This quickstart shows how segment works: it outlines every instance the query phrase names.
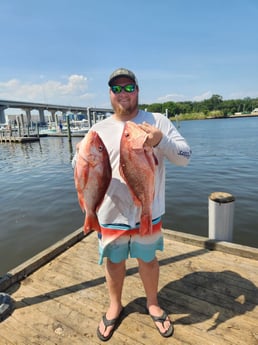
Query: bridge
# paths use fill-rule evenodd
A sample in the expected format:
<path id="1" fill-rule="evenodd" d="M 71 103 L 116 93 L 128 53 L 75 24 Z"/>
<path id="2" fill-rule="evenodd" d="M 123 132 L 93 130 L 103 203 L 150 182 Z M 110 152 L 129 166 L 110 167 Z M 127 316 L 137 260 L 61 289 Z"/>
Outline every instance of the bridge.
<path id="1" fill-rule="evenodd" d="M 51 113 L 52 122 L 56 120 L 55 117 L 57 112 L 65 113 L 70 112 L 75 114 L 82 113 L 87 115 L 89 123 L 91 123 L 91 119 L 97 115 L 102 115 L 104 116 L 109 113 L 113 113 L 113 109 L 103 108 L 89 107 L 73 106 L 61 105 L 38 103 L 26 102 L 6 100 L 0 100 L 0 123 L 7 123 L 7 116 L 4 111 L 9 108 L 20 109 L 25 112 L 26 116 L 26 120 L 25 122 L 29 124 L 31 121 L 31 110 L 37 110 L 39 114 L 39 123 L 46 123 L 45 116 L 45 110 Z"/>

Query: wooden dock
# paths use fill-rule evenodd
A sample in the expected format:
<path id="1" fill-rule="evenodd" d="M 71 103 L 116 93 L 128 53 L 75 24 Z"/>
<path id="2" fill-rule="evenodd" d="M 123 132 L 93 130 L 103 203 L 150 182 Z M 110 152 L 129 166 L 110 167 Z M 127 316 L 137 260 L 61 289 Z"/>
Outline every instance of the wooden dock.
<path id="1" fill-rule="evenodd" d="M 1 135 L 0 133 L 0 143 L 25 143 L 38 141 L 40 140 L 39 136 L 25 136 L 7 135 Z"/>
<path id="2" fill-rule="evenodd" d="M 206 238 L 168 230 L 164 230 L 165 238 L 165 251 L 157 253 L 160 263 L 160 274 L 159 297 L 161 306 L 166 309 L 174 323 L 175 331 L 173 337 L 165 339 L 160 336 L 151 319 L 145 312 L 145 296 L 139 276 L 136 262 L 133 258 L 128 261 L 123 298 L 125 313 L 121 323 L 108 343 L 120 345 L 150 344 L 197 345 L 258 345 L 258 249 L 221 242 L 210 241 Z M 11 315 L 0 323 L 0 345 L 56 345 L 102 344 L 96 336 L 96 329 L 101 317 L 108 305 L 104 274 L 104 267 L 97 264 L 98 258 L 96 233 L 84 237 L 80 228 L 79 230 L 10 272 L 0 280 L 0 292 L 5 290 L 14 300 L 14 309 Z"/>

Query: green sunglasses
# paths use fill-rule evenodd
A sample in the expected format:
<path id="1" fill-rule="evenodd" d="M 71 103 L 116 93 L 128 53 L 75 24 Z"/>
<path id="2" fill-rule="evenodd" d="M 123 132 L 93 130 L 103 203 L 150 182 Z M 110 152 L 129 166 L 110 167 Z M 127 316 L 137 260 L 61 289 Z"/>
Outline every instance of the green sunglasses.
<path id="1" fill-rule="evenodd" d="M 123 90 L 128 93 L 131 93 L 135 91 L 136 87 L 136 85 L 134 84 L 130 84 L 123 86 L 117 85 L 113 85 L 112 84 L 111 89 L 114 94 L 118 94 L 122 92 L 122 90 Z"/>

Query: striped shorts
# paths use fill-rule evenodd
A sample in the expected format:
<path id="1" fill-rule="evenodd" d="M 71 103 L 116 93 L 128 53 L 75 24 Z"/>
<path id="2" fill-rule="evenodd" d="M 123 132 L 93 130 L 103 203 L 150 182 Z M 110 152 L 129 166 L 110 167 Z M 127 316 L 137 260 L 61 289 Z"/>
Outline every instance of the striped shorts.
<path id="1" fill-rule="evenodd" d="M 152 233 L 153 234 L 141 236 L 139 234 L 139 225 L 138 223 L 134 229 L 125 224 L 101 224 L 101 233 L 98 234 L 99 242 L 99 264 L 103 264 L 103 258 L 106 257 L 110 259 L 114 263 L 118 263 L 130 257 L 133 258 L 138 258 L 146 262 L 152 261 L 155 257 L 156 250 L 163 250 L 163 235 L 161 230 L 162 226 L 161 219 L 160 217 L 152 221 L 153 226 Z"/>

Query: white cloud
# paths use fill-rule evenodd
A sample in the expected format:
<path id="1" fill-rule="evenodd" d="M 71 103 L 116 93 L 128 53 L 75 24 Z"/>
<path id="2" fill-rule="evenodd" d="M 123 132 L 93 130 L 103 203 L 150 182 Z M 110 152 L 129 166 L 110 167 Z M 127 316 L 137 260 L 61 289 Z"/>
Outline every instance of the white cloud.
<path id="1" fill-rule="evenodd" d="M 77 75 L 75 74 L 68 77 L 64 83 L 54 80 L 50 80 L 44 81 L 45 77 L 40 75 L 41 83 L 25 83 L 17 79 L 12 79 L 5 82 L 0 82 L 0 99 L 7 100 L 13 100 L 35 102 L 39 102 L 51 104 L 74 105 L 86 105 L 85 102 L 88 102 L 94 98 L 94 94 L 87 92 L 88 88 L 88 81 L 86 77 L 82 75 Z"/>
<path id="2" fill-rule="evenodd" d="M 173 102 L 177 102 L 185 100 L 186 97 L 184 95 L 178 94 L 167 94 L 169 95 L 162 96 L 157 99 L 159 103 L 160 102 L 163 103 L 173 101 Z"/>
<path id="3" fill-rule="evenodd" d="M 213 94 L 212 93 L 211 91 L 207 91 L 202 94 L 198 96 L 194 96 L 193 99 L 193 101 L 200 102 L 198 101 L 203 101 L 203 100 L 211 98 Z"/>
<path id="4" fill-rule="evenodd" d="M 188 96 L 181 94 L 175 94 L 177 93 L 172 94 L 168 94 L 164 96 L 159 97 L 157 100 L 162 103 L 167 102 L 171 102 L 169 101 L 176 102 L 180 102 L 192 100 L 193 101 L 203 101 L 204 99 L 208 99 L 212 97 L 212 93 L 211 91 L 207 91 L 200 95 L 193 96 L 192 98 Z"/>

